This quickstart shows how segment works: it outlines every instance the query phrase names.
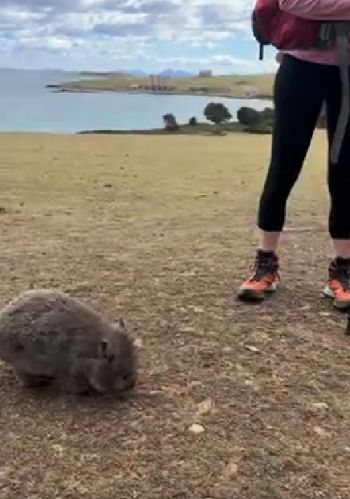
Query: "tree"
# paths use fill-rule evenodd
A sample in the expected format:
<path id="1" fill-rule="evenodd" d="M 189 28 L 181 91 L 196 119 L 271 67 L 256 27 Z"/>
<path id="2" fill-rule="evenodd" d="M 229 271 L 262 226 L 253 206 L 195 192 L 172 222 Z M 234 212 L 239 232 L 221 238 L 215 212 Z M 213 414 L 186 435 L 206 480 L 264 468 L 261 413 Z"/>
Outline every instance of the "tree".
<path id="1" fill-rule="evenodd" d="M 248 107 L 242 107 L 238 110 L 237 114 L 237 118 L 239 122 L 243 125 L 249 126 L 256 125 L 261 122 L 261 115 L 256 109 Z"/>
<path id="2" fill-rule="evenodd" d="M 275 118 L 275 114 L 274 109 L 270 108 L 265 108 L 260 114 L 261 121 L 265 124 L 273 125 Z"/>
<path id="3" fill-rule="evenodd" d="M 165 124 L 165 129 L 169 131 L 176 131 L 179 129 L 179 125 L 177 123 L 176 119 L 174 115 L 170 113 L 163 115 L 164 126 Z"/>
<path id="4" fill-rule="evenodd" d="M 194 116 L 195 117 L 191 117 L 189 121 L 189 125 L 192 126 L 196 126 L 198 123 L 196 117 Z"/>
<path id="5" fill-rule="evenodd" d="M 207 120 L 211 121 L 218 126 L 222 123 L 228 121 L 232 118 L 232 116 L 227 107 L 222 104 L 223 103 L 217 103 L 213 102 L 208 104 L 204 110 L 204 116 L 205 116 Z"/>

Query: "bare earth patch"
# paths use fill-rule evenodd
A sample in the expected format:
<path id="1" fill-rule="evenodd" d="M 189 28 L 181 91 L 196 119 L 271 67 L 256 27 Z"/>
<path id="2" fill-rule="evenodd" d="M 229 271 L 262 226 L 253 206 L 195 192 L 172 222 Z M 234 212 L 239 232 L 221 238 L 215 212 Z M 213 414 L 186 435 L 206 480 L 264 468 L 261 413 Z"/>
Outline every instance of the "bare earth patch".
<path id="1" fill-rule="evenodd" d="M 10 135 L 0 136 L 1 187 L 0 239 L 1 305 L 26 288 L 57 287 L 84 299 L 117 319 L 121 314 L 137 339 L 140 350 L 140 382 L 131 399 L 122 401 L 56 396 L 48 391 L 29 391 L 19 387 L 7 365 L 0 365 L 0 416 L 2 443 L 0 458 L 0 499 L 81 499 L 345 499 L 350 497 L 350 344 L 344 334 L 345 318 L 319 296 L 326 277 L 329 254 L 323 135 L 318 133 L 300 182 L 289 203 L 290 214 L 281 252 L 282 284 L 279 294 L 263 305 L 250 307 L 236 302 L 234 292 L 246 274 L 253 257 L 255 211 L 269 153 L 269 138 L 240 135 L 225 137 L 134 137 Z"/>

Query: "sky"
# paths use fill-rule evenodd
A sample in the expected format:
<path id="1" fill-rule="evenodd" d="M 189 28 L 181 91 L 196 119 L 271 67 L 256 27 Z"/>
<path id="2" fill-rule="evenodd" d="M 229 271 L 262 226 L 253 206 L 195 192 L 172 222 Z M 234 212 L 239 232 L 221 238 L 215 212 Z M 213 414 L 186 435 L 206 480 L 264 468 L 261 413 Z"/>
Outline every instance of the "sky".
<path id="1" fill-rule="evenodd" d="M 252 36 L 250 18 L 254 0 L 0 0 L 0 66 L 31 69 L 44 68 L 74 70 L 95 70 L 100 71 L 142 69 L 149 72 L 155 72 L 170 68 L 194 71 L 211 68 L 216 74 L 267 72 L 276 69 L 274 50 L 267 50 L 264 62 L 258 60 L 258 45 Z"/>

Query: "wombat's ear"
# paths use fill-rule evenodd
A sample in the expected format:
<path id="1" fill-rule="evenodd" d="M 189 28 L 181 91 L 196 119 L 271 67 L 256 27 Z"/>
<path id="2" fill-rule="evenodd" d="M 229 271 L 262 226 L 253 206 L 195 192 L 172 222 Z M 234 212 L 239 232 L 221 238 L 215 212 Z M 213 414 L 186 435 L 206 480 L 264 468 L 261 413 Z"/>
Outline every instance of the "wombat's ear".
<path id="1" fill-rule="evenodd" d="M 108 347 L 109 347 L 107 339 L 104 339 L 100 342 L 99 346 L 98 357 L 104 359 L 108 358 Z"/>

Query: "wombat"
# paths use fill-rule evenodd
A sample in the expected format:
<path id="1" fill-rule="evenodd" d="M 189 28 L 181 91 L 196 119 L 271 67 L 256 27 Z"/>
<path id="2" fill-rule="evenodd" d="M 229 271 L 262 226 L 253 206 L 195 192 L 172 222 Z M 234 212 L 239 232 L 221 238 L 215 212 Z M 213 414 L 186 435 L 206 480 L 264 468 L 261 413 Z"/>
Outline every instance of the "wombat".
<path id="1" fill-rule="evenodd" d="M 129 335 L 122 319 L 114 323 L 103 317 L 89 306 L 59 291 L 43 289 L 25 292 L 7 305 L 0 312 L 0 358 L 14 368 L 17 378 L 23 385 L 35 387 L 54 383 L 65 391 L 78 394 L 83 394 L 91 392 L 102 393 L 123 394 L 134 388 L 136 381 L 136 351 L 133 340 Z"/>

